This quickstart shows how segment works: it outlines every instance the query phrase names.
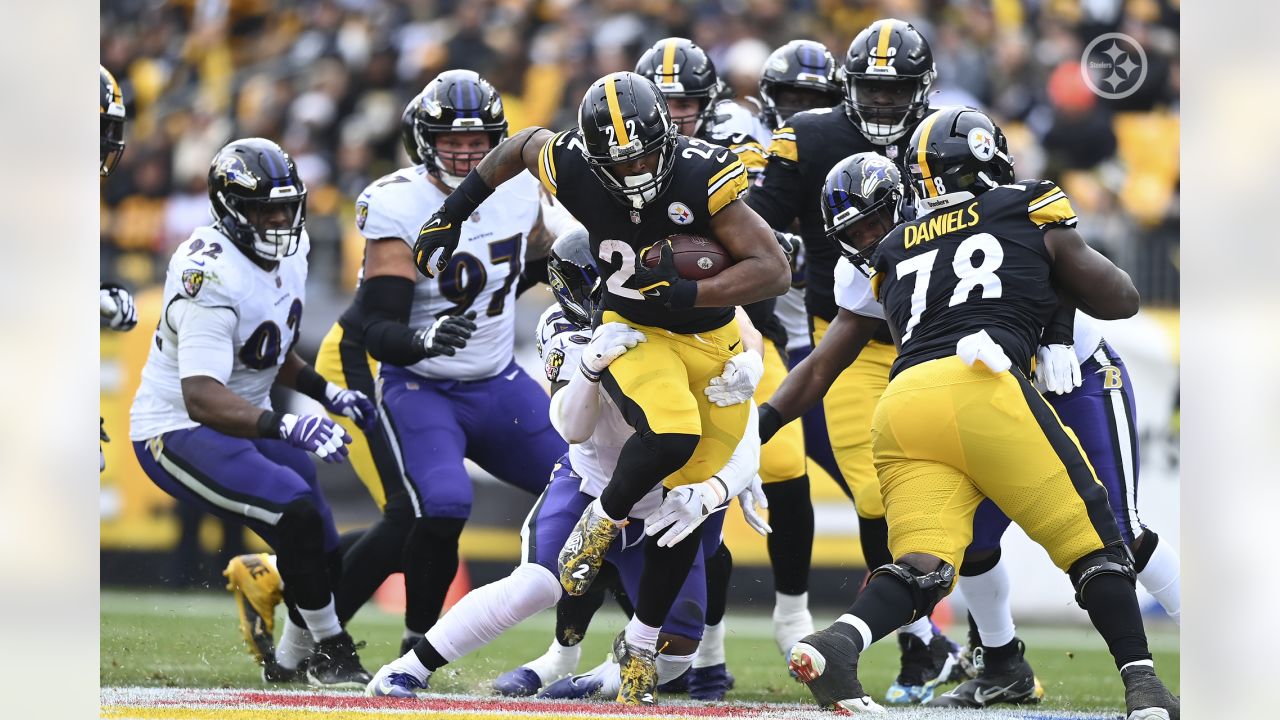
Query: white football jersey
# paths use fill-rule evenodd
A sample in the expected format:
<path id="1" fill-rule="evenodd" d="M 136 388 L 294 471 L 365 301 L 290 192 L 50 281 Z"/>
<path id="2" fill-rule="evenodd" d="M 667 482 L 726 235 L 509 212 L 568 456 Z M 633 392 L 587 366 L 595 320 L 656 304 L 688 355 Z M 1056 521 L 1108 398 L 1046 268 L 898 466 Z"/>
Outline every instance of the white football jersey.
<path id="1" fill-rule="evenodd" d="M 237 317 L 232 343 L 234 359 L 227 387 L 246 401 L 264 409 L 271 409 L 269 394 L 281 364 L 297 340 L 301 325 L 308 268 L 309 238 L 304 230 L 297 252 L 281 261 L 270 272 L 256 265 L 219 230 L 208 226 L 195 229 L 190 238 L 179 246 L 169 263 L 164 286 L 165 305 L 131 410 L 130 440 L 145 440 L 165 432 L 199 425 L 188 416 L 182 393 L 178 362 L 178 336 L 170 311 L 176 302 L 189 301 L 208 308 L 231 308 Z"/>
<path id="2" fill-rule="evenodd" d="M 1098 321 L 1077 309 L 1074 320 L 1074 348 L 1078 361 L 1082 364 L 1095 353 L 1104 338 L 1101 331 L 1101 326 Z"/>
<path id="3" fill-rule="evenodd" d="M 467 346 L 453 355 L 425 359 L 408 368 L 421 376 L 440 379 L 475 380 L 496 376 L 512 362 L 514 350 L 515 292 L 523 262 L 528 233 L 535 227 L 542 211 L 540 182 L 526 171 L 497 188 L 463 224 L 460 242 L 445 270 L 433 278 L 418 274 L 409 324 L 416 329 L 430 326 L 439 316 L 475 310 L 477 327 Z M 430 182 L 422 165 L 399 170 L 372 183 L 359 197 L 356 205 L 358 229 L 367 240 L 399 238 L 412 247 L 421 228 L 442 205 L 446 195 Z"/>
<path id="4" fill-rule="evenodd" d="M 883 307 L 874 297 L 870 279 L 854 266 L 852 262 L 842 256 L 837 262 L 834 272 L 834 290 L 835 300 L 838 306 L 856 314 L 879 319 L 885 319 Z"/>
<path id="5" fill-rule="evenodd" d="M 580 492 L 598 498 L 615 471 L 622 447 L 634 433 L 634 429 L 627 424 L 620 411 L 601 387 L 598 391 L 601 396 L 600 417 L 590 438 L 582 443 L 569 445 L 568 455 L 571 468 L 581 479 Z M 538 323 L 537 346 L 549 381 L 553 383 L 571 378 L 581 361 L 581 352 L 590 340 L 590 331 L 579 329 L 565 319 L 558 305 L 551 305 L 542 315 Z M 648 517 L 662 502 L 662 489 L 660 483 L 633 507 L 630 516 L 640 518 Z"/>
<path id="6" fill-rule="evenodd" d="M 776 299 L 774 314 L 787 332 L 787 345 L 785 349 L 789 352 L 800 349 L 810 347 L 809 320 L 804 301 L 804 288 L 790 287 L 787 292 Z"/>

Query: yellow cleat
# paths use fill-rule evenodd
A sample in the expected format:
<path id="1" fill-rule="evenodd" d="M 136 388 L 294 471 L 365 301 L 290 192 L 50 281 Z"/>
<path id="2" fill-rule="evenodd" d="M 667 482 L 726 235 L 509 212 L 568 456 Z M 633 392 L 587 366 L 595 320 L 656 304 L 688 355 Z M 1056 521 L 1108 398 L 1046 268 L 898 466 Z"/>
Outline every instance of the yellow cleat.
<path id="1" fill-rule="evenodd" d="M 560 583 L 569 595 L 580 596 L 585 593 L 601 569 L 607 550 L 628 521 L 617 523 L 596 510 L 598 503 L 592 502 L 585 510 L 567 539 L 558 557 Z"/>
<path id="2" fill-rule="evenodd" d="M 626 641 L 625 630 L 616 637 L 613 648 L 614 656 L 620 667 L 621 684 L 616 701 L 625 705 L 654 705 L 656 701 L 657 671 L 654 651 L 629 645 Z"/>
<path id="3" fill-rule="evenodd" d="M 227 589 L 233 593 L 238 611 L 241 632 L 251 654 L 261 663 L 267 658 L 274 658 L 274 609 L 282 600 L 282 582 L 278 572 L 269 560 L 266 553 L 240 555 L 232 559 L 222 574 L 228 579 Z"/>

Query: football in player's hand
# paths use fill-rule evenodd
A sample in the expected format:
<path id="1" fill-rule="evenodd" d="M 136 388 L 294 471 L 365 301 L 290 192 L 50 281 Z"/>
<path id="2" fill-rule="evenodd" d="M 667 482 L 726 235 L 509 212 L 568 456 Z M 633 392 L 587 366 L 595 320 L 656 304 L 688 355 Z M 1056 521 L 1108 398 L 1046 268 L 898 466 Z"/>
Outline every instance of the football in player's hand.
<path id="1" fill-rule="evenodd" d="M 705 237 L 683 234 L 674 234 L 665 239 L 671 243 L 676 270 L 681 277 L 688 280 L 699 280 L 715 276 L 721 272 L 733 262 L 726 250 L 716 241 Z M 654 267 L 659 263 L 661 256 L 661 243 L 656 243 L 645 251 L 643 262 L 646 267 Z"/>

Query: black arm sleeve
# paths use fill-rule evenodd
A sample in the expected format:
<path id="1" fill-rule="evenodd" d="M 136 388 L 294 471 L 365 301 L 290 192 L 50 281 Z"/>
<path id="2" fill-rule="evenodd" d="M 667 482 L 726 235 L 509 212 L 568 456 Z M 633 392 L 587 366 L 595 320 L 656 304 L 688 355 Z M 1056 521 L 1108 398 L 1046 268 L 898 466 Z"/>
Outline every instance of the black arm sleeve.
<path id="1" fill-rule="evenodd" d="M 771 155 L 765 171 L 763 186 L 753 188 L 748 194 L 745 201 L 749 207 L 756 212 L 774 229 L 786 231 L 791 227 L 792 221 L 798 218 L 802 194 L 794 190 L 802 185 L 798 164 Z"/>
<path id="2" fill-rule="evenodd" d="M 516 297 L 522 295 L 525 291 L 538 284 L 550 284 L 547 268 L 548 257 L 544 257 L 536 260 L 528 260 L 525 264 L 517 283 Z"/>
<path id="3" fill-rule="evenodd" d="M 363 332 L 366 351 L 377 360 L 399 366 L 410 366 L 425 358 L 427 354 L 415 337 L 415 332 L 408 324 L 414 293 L 414 281 L 405 278 L 389 276 L 377 276 L 364 281 L 357 292 L 356 302 L 363 313 Z"/>

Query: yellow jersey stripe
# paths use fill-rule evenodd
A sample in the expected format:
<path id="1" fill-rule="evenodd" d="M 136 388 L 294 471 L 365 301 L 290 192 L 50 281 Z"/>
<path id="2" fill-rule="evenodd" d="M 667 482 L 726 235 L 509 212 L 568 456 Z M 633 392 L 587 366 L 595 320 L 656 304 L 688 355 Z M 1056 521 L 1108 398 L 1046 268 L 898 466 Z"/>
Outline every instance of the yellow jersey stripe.
<path id="1" fill-rule="evenodd" d="M 557 189 L 556 171 L 554 159 L 553 146 L 564 133 L 557 134 L 545 143 L 539 154 L 538 175 L 543 186 L 555 197 Z"/>
<path id="2" fill-rule="evenodd" d="M 932 177 L 926 161 L 926 155 L 930 133 L 933 126 L 941 112 L 932 115 L 926 119 L 920 135 L 921 140 L 918 147 L 916 163 L 919 167 L 926 193 L 930 197 L 937 197 L 937 191 L 932 182 Z"/>
<path id="3" fill-rule="evenodd" d="M 1034 206 L 1039 203 L 1046 200 L 1055 193 L 1061 192 L 1057 186 L 1054 186 L 1047 192 L 1036 198 L 1028 203 L 1029 207 Z"/>
<path id="4" fill-rule="evenodd" d="M 616 137 L 618 145 L 627 145 L 630 141 L 623 123 L 618 100 L 616 86 L 616 77 L 611 76 L 606 81 L 605 89 L 606 91 L 606 100 Z"/>
<path id="5" fill-rule="evenodd" d="M 732 167 L 737 170 L 725 176 L 718 187 L 709 191 L 708 206 L 709 213 L 712 217 L 730 203 L 743 195 L 749 188 L 748 176 L 744 165 L 739 161 L 735 161 Z"/>
<path id="6" fill-rule="evenodd" d="M 735 168 L 738 163 L 734 162 L 722 169 L 710 178 L 708 182 L 709 189 L 710 188 L 714 187 L 720 179 Z"/>
<path id="7" fill-rule="evenodd" d="M 675 78 L 674 62 L 677 43 L 675 39 L 673 38 L 666 41 L 663 52 L 663 58 L 661 68 L 661 74 L 666 82 L 673 82 Z"/>
<path id="8" fill-rule="evenodd" d="M 1067 197 L 1064 195 L 1058 199 L 1029 213 L 1029 217 L 1032 222 L 1041 227 L 1052 224 L 1073 225 L 1076 220 L 1076 214 Z"/>
<path id="9" fill-rule="evenodd" d="M 790 127 L 783 127 L 774 131 L 768 150 L 769 156 L 776 156 L 791 162 L 798 162 L 798 151 L 794 129 Z"/>
<path id="10" fill-rule="evenodd" d="M 877 45 L 877 55 L 876 66 L 888 66 L 888 56 L 889 42 L 893 28 L 893 22 L 889 21 L 883 21 L 879 35 Z"/>

